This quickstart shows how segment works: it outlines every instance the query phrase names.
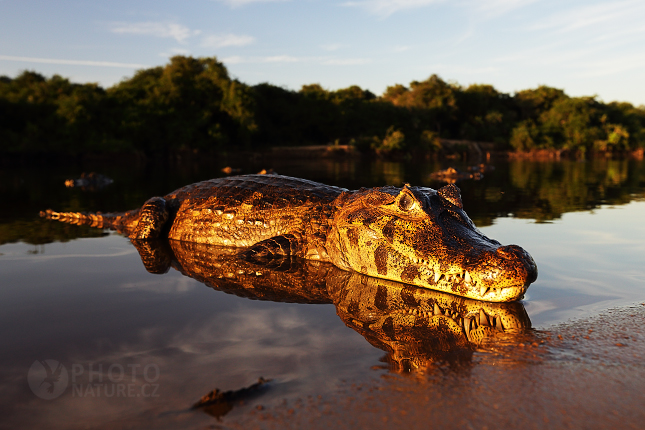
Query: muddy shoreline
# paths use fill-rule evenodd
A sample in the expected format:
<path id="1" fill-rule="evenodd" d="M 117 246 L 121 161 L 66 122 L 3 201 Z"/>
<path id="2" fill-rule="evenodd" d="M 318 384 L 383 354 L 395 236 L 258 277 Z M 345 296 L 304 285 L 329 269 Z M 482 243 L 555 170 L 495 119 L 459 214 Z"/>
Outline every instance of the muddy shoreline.
<path id="1" fill-rule="evenodd" d="M 607 311 L 599 315 L 535 331 L 527 337 L 508 344 L 496 343 L 476 352 L 471 367 L 452 369 L 440 366 L 421 373 L 401 375 L 384 374 L 378 379 L 367 382 L 347 381 L 334 396 L 287 400 L 278 406 L 266 407 L 259 398 L 248 413 L 223 423 L 226 428 L 247 428 L 270 429 L 278 428 L 339 429 L 369 428 L 376 429 L 407 428 L 526 429 L 563 428 L 603 429 L 616 428 L 641 428 L 645 415 L 645 366 L 642 361 L 645 356 L 645 303 Z"/>

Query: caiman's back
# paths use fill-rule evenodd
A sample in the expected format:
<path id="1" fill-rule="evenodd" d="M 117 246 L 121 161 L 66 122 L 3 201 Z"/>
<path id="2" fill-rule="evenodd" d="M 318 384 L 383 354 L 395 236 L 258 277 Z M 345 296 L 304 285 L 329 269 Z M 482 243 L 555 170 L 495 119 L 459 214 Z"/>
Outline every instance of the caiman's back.
<path id="1" fill-rule="evenodd" d="M 295 253 L 310 258 L 324 246 L 333 209 L 332 202 L 344 189 L 302 179 L 273 175 L 246 175 L 240 177 L 222 178 L 210 180 L 186 186 L 164 197 L 169 213 L 171 226 L 168 237 L 176 240 L 225 246 L 246 247 L 277 236 L 297 235 L 308 248 Z"/>

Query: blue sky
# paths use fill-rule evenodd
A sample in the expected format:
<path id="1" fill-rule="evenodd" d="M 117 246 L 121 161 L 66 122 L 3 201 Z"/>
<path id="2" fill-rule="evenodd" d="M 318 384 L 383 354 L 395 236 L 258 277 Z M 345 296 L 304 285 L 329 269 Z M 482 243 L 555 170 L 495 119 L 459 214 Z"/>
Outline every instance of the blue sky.
<path id="1" fill-rule="evenodd" d="M 626 101 L 645 106 L 645 1 L 641 0 L 227 0 L 109 0 L 76 1 L 70 0 L 0 0 L 0 75 L 16 76 L 22 69 L 34 70 L 49 76 L 56 73 L 78 82 L 98 82 L 106 88 L 132 75 L 137 69 L 165 64 L 171 55 L 215 56 L 226 65 L 232 76 L 248 84 L 266 82 L 298 90 L 303 84 L 318 83 L 330 90 L 358 85 L 381 95 L 388 85 L 426 79 L 431 73 L 465 86 L 475 83 L 493 84 L 499 91 L 510 93 L 544 84 L 562 89 L 571 96 L 597 95 L 601 101 Z"/>

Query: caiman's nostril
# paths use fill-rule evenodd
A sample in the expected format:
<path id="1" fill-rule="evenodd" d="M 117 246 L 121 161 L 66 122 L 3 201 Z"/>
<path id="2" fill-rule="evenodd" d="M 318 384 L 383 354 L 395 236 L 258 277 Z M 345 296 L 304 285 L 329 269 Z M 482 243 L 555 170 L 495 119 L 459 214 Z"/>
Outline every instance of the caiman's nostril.
<path id="1" fill-rule="evenodd" d="M 509 245 L 507 246 L 502 246 L 497 248 L 496 252 L 503 257 L 508 258 L 521 258 L 522 254 L 524 253 L 522 248 L 516 245 Z"/>
<path id="2" fill-rule="evenodd" d="M 531 255 L 518 245 L 508 245 L 499 247 L 496 251 L 497 254 L 506 259 L 511 260 L 515 260 L 522 263 L 526 269 L 527 277 L 527 283 L 533 283 L 537 278 L 537 266 Z"/>

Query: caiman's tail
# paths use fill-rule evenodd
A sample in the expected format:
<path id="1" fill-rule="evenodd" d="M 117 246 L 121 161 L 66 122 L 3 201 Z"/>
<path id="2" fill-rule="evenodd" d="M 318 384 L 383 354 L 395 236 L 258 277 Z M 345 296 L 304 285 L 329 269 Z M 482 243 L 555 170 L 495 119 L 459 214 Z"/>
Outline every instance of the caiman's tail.
<path id="1" fill-rule="evenodd" d="M 108 228 L 126 235 L 132 239 L 155 239 L 159 237 L 169 218 L 169 213 L 164 199 L 160 197 L 153 197 L 144 203 L 144 205 L 139 209 L 118 213 L 102 213 L 56 212 L 49 209 L 45 211 L 40 211 L 40 216 L 70 224 L 85 225 L 97 228 Z"/>
<path id="2" fill-rule="evenodd" d="M 85 225 L 97 228 L 106 228 L 123 232 L 127 231 L 129 226 L 126 220 L 131 217 L 129 212 L 115 213 L 103 213 L 99 212 L 93 213 L 71 212 L 58 212 L 48 209 L 39 213 L 41 217 L 58 221 L 70 224 Z"/>

